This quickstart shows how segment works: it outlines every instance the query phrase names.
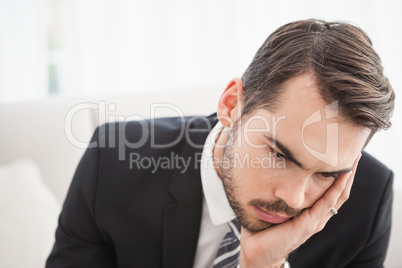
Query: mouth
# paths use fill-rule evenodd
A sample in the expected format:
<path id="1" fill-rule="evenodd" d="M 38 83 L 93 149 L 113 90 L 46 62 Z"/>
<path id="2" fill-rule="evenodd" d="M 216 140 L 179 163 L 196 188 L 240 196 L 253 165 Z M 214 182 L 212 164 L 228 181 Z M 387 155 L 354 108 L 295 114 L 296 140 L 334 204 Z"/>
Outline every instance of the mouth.
<path id="1" fill-rule="evenodd" d="M 256 206 L 253 206 L 253 208 L 258 217 L 262 220 L 273 224 L 279 224 L 285 222 L 293 217 L 284 216 L 276 213 L 270 212 L 268 212 Z"/>

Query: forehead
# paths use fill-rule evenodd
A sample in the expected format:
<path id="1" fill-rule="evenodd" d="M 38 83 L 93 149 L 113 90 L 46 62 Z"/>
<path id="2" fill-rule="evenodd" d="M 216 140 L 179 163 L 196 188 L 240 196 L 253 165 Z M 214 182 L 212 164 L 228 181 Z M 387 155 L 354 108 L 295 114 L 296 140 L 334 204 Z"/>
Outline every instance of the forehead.
<path id="1" fill-rule="evenodd" d="M 270 135 L 285 145 L 308 167 L 312 167 L 318 163 L 323 166 L 342 167 L 350 167 L 355 159 L 362 149 L 369 134 L 369 130 L 358 127 L 344 120 L 338 113 L 337 101 L 329 104 L 324 101 L 320 95 L 314 76 L 310 74 L 305 74 L 293 78 L 284 83 L 282 87 L 283 93 L 280 98 L 278 107 L 272 112 L 263 109 L 257 110 L 251 118 L 254 123 L 249 123 L 249 127 L 255 128 L 262 127 L 266 128 L 268 123 L 268 128 Z"/>
<path id="2" fill-rule="evenodd" d="M 281 113 L 288 113 L 293 111 L 305 116 L 310 114 L 314 110 L 318 110 L 327 104 L 326 103 L 321 96 L 319 92 L 318 84 L 316 80 L 315 75 L 311 73 L 307 73 L 291 78 L 281 85 L 281 89 L 282 93 L 278 100 L 279 104 L 277 110 Z"/>

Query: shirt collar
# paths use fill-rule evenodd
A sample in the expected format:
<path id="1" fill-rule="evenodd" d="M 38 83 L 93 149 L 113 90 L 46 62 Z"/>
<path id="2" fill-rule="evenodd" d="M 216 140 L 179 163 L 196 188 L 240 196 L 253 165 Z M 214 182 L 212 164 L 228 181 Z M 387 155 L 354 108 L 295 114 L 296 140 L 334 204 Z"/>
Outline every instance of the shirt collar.
<path id="1" fill-rule="evenodd" d="M 220 225 L 228 222 L 232 220 L 236 217 L 232 209 L 229 204 L 227 197 L 225 193 L 221 178 L 218 175 L 214 165 L 213 150 L 217 138 L 224 127 L 219 121 L 209 134 L 204 145 L 201 161 L 201 178 L 204 196 L 213 225 Z"/>

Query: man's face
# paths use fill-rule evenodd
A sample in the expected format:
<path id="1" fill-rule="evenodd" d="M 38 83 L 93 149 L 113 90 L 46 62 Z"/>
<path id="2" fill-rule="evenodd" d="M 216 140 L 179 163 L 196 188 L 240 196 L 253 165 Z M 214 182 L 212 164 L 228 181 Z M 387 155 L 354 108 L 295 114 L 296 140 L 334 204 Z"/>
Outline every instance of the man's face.
<path id="1" fill-rule="evenodd" d="M 279 108 L 272 112 L 263 109 L 257 110 L 250 118 L 242 118 L 237 128 L 231 128 L 226 140 L 221 166 L 221 173 L 226 193 L 233 209 L 243 226 L 250 231 L 256 232 L 298 216 L 304 209 L 309 208 L 330 188 L 339 175 L 350 171 L 356 158 L 360 155 L 361 150 L 369 134 L 369 130 L 357 127 L 338 116 L 336 102 L 329 105 L 323 101 L 319 94 L 312 75 L 306 74 L 291 79 L 284 84 Z"/>

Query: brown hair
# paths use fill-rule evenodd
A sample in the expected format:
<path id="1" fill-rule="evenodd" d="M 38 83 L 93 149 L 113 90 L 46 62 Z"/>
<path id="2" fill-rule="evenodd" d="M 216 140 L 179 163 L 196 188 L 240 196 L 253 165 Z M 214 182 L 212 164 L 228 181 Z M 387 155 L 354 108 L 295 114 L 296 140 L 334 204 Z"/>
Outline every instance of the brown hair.
<path id="1" fill-rule="evenodd" d="M 319 20 L 312 19 L 293 22 L 281 27 L 271 34 L 260 48 L 242 77 L 244 87 L 243 96 L 244 104 L 242 116 L 249 115 L 257 108 L 276 109 L 281 92 L 280 87 L 284 82 L 293 77 L 309 72 L 314 72 L 323 98 L 328 104 L 337 99 L 340 113 L 343 117 L 355 124 L 371 129 L 373 134 L 380 129 L 385 129 L 391 126 L 390 120 L 394 107 L 394 93 L 388 79 L 384 76 L 381 61 L 379 57 L 372 47 L 372 43 L 368 36 L 359 28 L 350 24 L 341 22 L 327 22 Z"/>

